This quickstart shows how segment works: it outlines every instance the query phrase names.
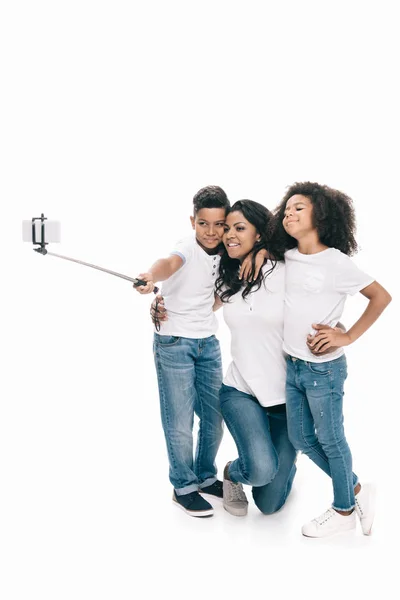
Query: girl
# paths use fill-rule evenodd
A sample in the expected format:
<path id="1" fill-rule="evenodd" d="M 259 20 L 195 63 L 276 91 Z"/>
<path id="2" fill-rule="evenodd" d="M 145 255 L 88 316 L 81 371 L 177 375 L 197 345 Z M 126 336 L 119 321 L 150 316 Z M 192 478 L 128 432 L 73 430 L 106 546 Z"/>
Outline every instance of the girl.
<path id="1" fill-rule="evenodd" d="M 371 277 L 356 267 L 349 258 L 357 249 L 355 238 L 355 217 L 351 199 L 341 192 L 316 183 L 305 182 L 292 184 L 276 211 L 278 222 L 278 233 L 289 249 L 285 254 L 286 278 L 284 329 L 284 349 L 287 354 L 286 400 L 289 437 L 296 449 L 306 454 L 332 478 L 334 497 L 332 507 L 302 527 L 303 536 L 322 537 L 355 528 L 355 509 L 359 516 L 364 535 L 370 535 L 373 518 L 373 490 L 366 483 L 362 488 L 352 469 L 352 457 L 343 430 L 343 385 L 348 373 L 343 348 L 358 339 L 376 320 L 392 299 L 387 291 Z M 342 314 L 346 297 L 358 292 L 369 300 L 368 306 L 356 323 L 345 333 L 335 327 Z M 331 326 L 334 330 L 318 327 L 317 333 L 312 324 L 317 322 Z M 318 355 L 318 351 L 334 350 L 329 356 Z M 306 339 L 309 334 L 316 334 L 308 345 Z"/>

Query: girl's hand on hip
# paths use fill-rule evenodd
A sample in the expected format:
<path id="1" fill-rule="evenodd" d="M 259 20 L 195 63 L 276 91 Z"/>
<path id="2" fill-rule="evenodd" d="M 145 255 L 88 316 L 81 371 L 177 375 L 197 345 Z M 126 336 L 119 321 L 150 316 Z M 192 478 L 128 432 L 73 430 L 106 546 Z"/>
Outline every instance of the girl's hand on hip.
<path id="1" fill-rule="evenodd" d="M 318 332 L 314 335 L 307 335 L 307 345 L 312 354 L 319 356 L 330 353 L 341 347 L 346 346 L 350 344 L 349 336 L 341 329 L 337 327 L 332 328 L 327 325 L 321 324 L 312 324 L 313 328 Z"/>

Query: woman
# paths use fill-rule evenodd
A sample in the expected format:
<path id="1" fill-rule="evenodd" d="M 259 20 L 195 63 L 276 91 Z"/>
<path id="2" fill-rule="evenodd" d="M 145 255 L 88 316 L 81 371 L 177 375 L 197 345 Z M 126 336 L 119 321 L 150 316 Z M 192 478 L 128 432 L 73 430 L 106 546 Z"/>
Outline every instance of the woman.
<path id="1" fill-rule="evenodd" d="M 286 365 L 282 348 L 285 281 L 285 267 L 282 261 L 283 251 L 274 242 L 271 234 L 273 218 L 269 210 L 259 203 L 249 200 L 240 200 L 233 205 L 226 218 L 223 240 L 225 249 L 221 257 L 219 276 L 216 283 L 217 300 L 216 307 L 223 306 L 224 318 L 231 332 L 231 351 L 232 361 L 227 370 L 220 393 L 222 415 L 237 446 L 239 455 L 237 459 L 227 464 L 224 470 L 223 493 L 224 508 L 234 516 L 243 516 L 247 515 L 248 503 L 241 484 L 251 485 L 253 498 L 258 508 L 265 514 L 274 513 L 283 506 L 290 492 L 296 471 L 296 452 L 288 437 L 285 404 L 285 389 Z M 243 262 L 249 254 L 255 255 L 260 248 L 265 248 L 274 259 L 266 259 L 263 267 L 251 282 L 246 283 L 238 278 Z"/>

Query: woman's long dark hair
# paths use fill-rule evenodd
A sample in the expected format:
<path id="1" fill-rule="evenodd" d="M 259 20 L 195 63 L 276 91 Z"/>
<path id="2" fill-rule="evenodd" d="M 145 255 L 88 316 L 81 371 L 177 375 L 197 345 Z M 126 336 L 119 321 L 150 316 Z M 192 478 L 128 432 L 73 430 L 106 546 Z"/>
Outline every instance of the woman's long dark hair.
<path id="1" fill-rule="evenodd" d="M 231 296 L 235 294 L 243 288 L 242 297 L 245 298 L 250 293 L 258 290 L 266 277 L 272 272 L 276 265 L 277 260 L 282 260 L 284 251 L 275 240 L 276 223 L 272 213 L 264 206 L 252 200 L 239 200 L 229 209 L 228 214 L 236 211 L 241 212 L 246 219 L 255 227 L 257 232 L 260 236 L 260 240 L 256 242 L 252 250 L 252 276 L 255 268 L 255 257 L 260 249 L 266 249 L 270 255 L 271 268 L 264 273 L 260 270 L 256 279 L 250 282 L 245 282 L 239 279 L 238 275 L 240 266 L 240 261 L 229 257 L 227 250 L 223 248 L 219 269 L 219 276 L 216 281 L 216 291 L 222 301 L 227 302 Z"/>

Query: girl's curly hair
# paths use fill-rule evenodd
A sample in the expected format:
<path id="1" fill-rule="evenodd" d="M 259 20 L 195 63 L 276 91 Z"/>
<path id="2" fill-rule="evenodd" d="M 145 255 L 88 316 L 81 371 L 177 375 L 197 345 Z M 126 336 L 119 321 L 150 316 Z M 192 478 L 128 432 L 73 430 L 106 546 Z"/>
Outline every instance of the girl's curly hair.
<path id="1" fill-rule="evenodd" d="M 231 259 L 224 246 L 222 251 L 219 269 L 219 275 L 216 281 L 216 291 L 222 301 L 227 302 L 229 298 L 238 292 L 243 288 L 242 297 L 245 298 L 249 294 L 258 290 L 267 276 L 272 272 L 276 265 L 277 260 L 283 260 L 285 247 L 277 240 L 275 220 L 271 212 L 264 206 L 252 200 L 239 200 L 229 209 L 229 213 L 238 211 L 256 228 L 257 232 L 260 236 L 260 240 L 256 242 L 252 250 L 252 276 L 255 268 L 255 257 L 259 250 L 263 248 L 267 250 L 270 257 L 271 267 L 267 272 L 263 274 L 261 268 L 256 279 L 251 282 L 246 282 L 239 280 L 239 276 L 240 261 L 236 259 Z"/>
<path id="2" fill-rule="evenodd" d="M 298 194 L 306 197 L 311 201 L 313 208 L 312 215 L 313 223 L 318 233 L 320 242 L 329 247 L 338 249 L 345 254 L 350 256 L 356 253 L 358 248 L 354 235 L 356 231 L 355 213 L 352 199 L 344 193 L 324 185 L 312 182 L 295 183 L 289 187 L 283 199 L 274 212 L 277 221 L 275 233 L 280 242 L 288 249 L 297 247 L 297 240 L 285 232 L 282 224 L 285 214 L 286 203 L 293 196 Z"/>

